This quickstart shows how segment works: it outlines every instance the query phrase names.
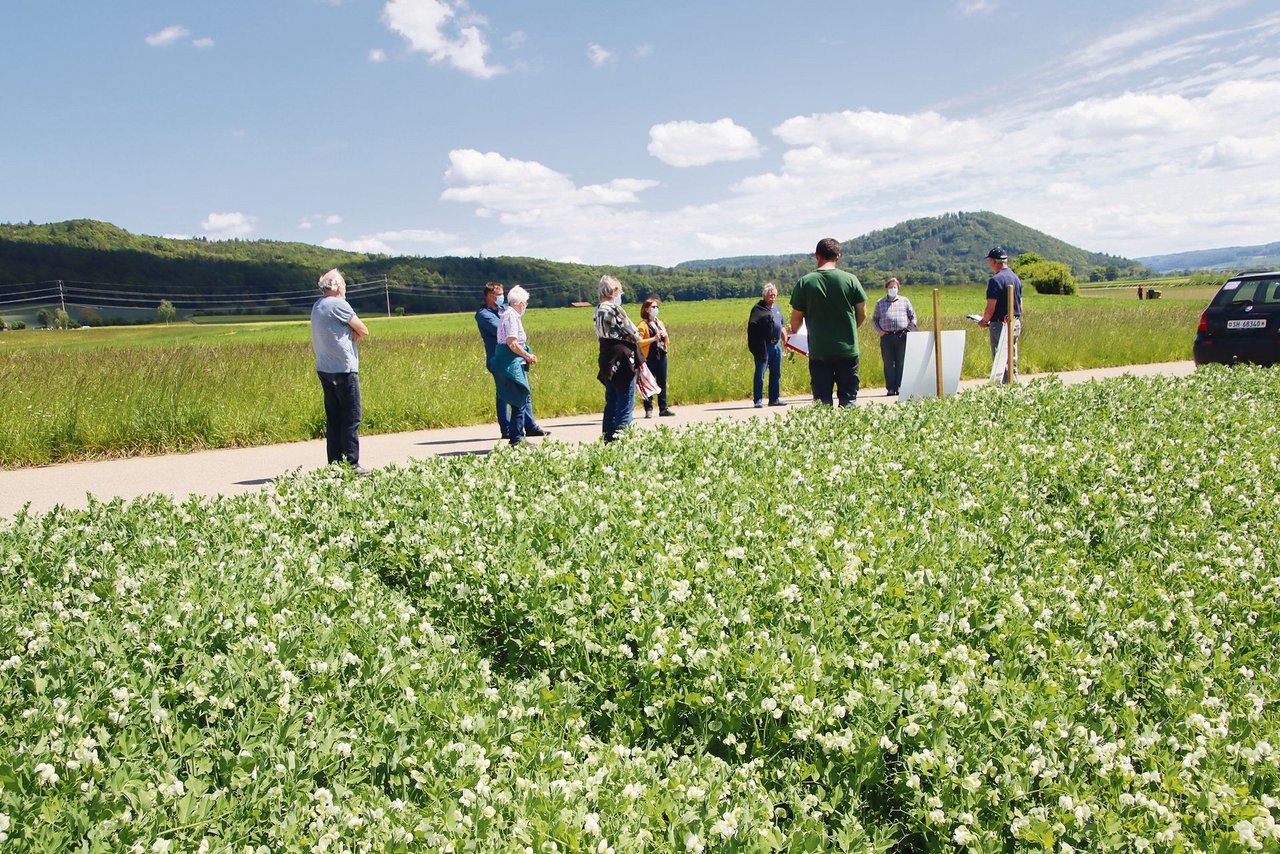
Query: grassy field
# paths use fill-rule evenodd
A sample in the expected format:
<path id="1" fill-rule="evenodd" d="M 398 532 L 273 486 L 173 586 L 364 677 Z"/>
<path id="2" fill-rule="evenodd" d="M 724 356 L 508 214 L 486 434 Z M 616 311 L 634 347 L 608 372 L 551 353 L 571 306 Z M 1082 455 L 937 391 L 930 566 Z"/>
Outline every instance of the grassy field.
<path id="1" fill-rule="evenodd" d="M 218 325 L 193 324 L 59 331 L 29 330 L 0 334 L 0 467 L 12 467 L 73 459 L 252 445 L 322 436 L 324 415 L 305 322 L 288 321 Z M 471 314 L 395 318 L 367 317 L 372 336 L 360 346 L 366 433 L 482 423 L 492 419 L 492 385 Z M 1128 294 L 1087 299 L 1038 295 L 1027 291 L 1021 368 L 1025 373 L 1188 359 L 1201 303 L 1191 300 L 1136 301 Z M 669 384 L 672 404 L 749 398 L 753 362 L 745 346 L 745 323 L 752 300 L 666 304 L 662 316 L 673 332 Z M 535 410 L 543 416 L 596 412 L 602 405 L 602 390 L 595 378 L 596 347 L 589 309 L 531 307 L 524 322 L 540 361 L 533 374 Z M 962 317 L 985 306 L 981 286 L 944 288 L 941 309 L 943 329 L 968 329 L 964 376 L 986 376 L 990 364 L 985 332 Z M 861 335 L 863 384 L 873 388 L 884 383 L 878 345 L 868 322 Z M 807 394 L 807 369 L 802 358 L 784 361 L 784 395 Z M 930 291 L 907 289 L 925 327 L 933 322 Z"/>
<path id="2" fill-rule="evenodd" d="M 160 496 L 0 521 L 0 848 L 28 852 L 780 852 L 1274 852 L 1280 844 L 1280 712 L 1279 505 L 1280 371 L 1213 367 L 1184 378 L 1129 378 L 1068 386 L 1050 381 L 846 413 L 796 406 L 765 431 L 749 421 L 634 432 L 618 441 L 393 465 L 360 480 L 334 468 L 281 478 L 256 495 L 175 502 Z M 764 482 L 790 472 L 788 489 Z"/>

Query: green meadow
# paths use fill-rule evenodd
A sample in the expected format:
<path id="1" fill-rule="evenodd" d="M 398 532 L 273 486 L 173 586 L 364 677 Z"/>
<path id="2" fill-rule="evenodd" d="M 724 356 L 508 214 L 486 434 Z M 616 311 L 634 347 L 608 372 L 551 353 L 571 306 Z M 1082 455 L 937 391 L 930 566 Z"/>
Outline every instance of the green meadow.
<path id="1" fill-rule="evenodd" d="M 7 405 L 0 409 L 0 466 L 13 467 L 79 459 L 255 445 L 314 438 L 323 434 L 323 410 L 305 321 L 102 328 L 60 331 L 27 330 L 0 335 L 0 392 Z M 493 418 L 493 387 L 471 313 L 392 318 L 366 316 L 372 335 L 360 345 L 365 434 L 484 423 Z M 1128 288 L 1081 298 L 1027 294 L 1020 370 L 1029 373 L 1188 359 L 1202 300 L 1198 295 L 1139 302 Z M 745 344 L 745 322 L 754 299 L 666 303 L 662 314 L 672 333 L 669 385 L 672 405 L 749 398 L 753 362 Z M 540 308 L 533 305 L 524 322 L 540 361 L 533 373 L 535 411 L 545 417 L 600 411 L 603 393 L 595 377 L 597 350 L 589 308 Z M 963 376 L 984 377 L 991 366 L 986 332 L 963 318 L 985 307 L 982 286 L 945 287 L 941 295 L 941 327 L 968 330 Z M 861 332 L 863 385 L 874 388 L 884 383 L 876 337 L 868 322 Z M 807 395 L 807 371 L 803 357 L 788 356 L 783 367 L 784 395 Z M 932 295 L 929 289 L 905 288 L 926 329 L 932 324 Z"/>

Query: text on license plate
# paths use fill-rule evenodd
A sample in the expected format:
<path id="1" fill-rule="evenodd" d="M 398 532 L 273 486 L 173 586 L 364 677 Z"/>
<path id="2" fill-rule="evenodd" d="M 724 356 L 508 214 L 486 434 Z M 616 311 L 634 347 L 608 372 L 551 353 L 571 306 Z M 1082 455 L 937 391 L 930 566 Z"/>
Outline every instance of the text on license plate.
<path id="1" fill-rule="evenodd" d="M 1227 329 L 1258 329 L 1265 328 L 1267 322 L 1265 318 L 1258 318 L 1254 319 L 1228 320 L 1226 326 Z"/>

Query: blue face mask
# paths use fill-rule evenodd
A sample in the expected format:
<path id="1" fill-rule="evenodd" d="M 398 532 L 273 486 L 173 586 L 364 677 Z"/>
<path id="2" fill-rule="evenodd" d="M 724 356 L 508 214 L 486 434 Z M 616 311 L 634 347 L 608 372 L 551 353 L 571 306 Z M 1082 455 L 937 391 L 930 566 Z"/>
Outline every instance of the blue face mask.
<path id="1" fill-rule="evenodd" d="M 898 288 L 894 287 L 886 288 L 887 295 L 891 298 L 896 298 L 898 294 Z"/>
<path id="2" fill-rule="evenodd" d="M 500 308 L 504 307 L 506 303 L 505 299 L 505 295 L 500 294 L 496 296 L 496 306 Z"/>
<path id="3" fill-rule="evenodd" d="M 657 319 L 659 312 L 659 307 L 654 307 L 651 311 L 652 318 Z"/>

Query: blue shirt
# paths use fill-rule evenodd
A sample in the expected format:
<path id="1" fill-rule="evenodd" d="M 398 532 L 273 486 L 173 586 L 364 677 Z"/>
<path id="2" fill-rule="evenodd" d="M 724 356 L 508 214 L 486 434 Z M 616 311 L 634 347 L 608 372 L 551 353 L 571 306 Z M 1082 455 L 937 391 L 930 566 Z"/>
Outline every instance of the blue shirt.
<path id="1" fill-rule="evenodd" d="M 358 373 L 358 351 L 349 322 L 356 315 L 346 300 L 340 297 L 322 297 L 313 306 L 311 317 L 311 331 L 317 371 L 323 373 Z"/>
<path id="2" fill-rule="evenodd" d="M 493 356 L 497 343 L 497 334 L 501 316 L 505 309 L 504 307 L 491 308 L 486 304 L 479 309 L 475 315 L 476 322 L 486 350 L 486 363 Z"/>
<path id="3" fill-rule="evenodd" d="M 989 278 L 987 286 L 987 298 L 996 300 L 995 309 L 991 318 L 991 324 L 1004 322 L 1007 312 L 1008 298 L 1007 289 L 1012 286 L 1014 290 L 1014 318 L 1020 318 L 1022 310 L 1022 283 L 1019 276 L 1006 266 Z"/>

